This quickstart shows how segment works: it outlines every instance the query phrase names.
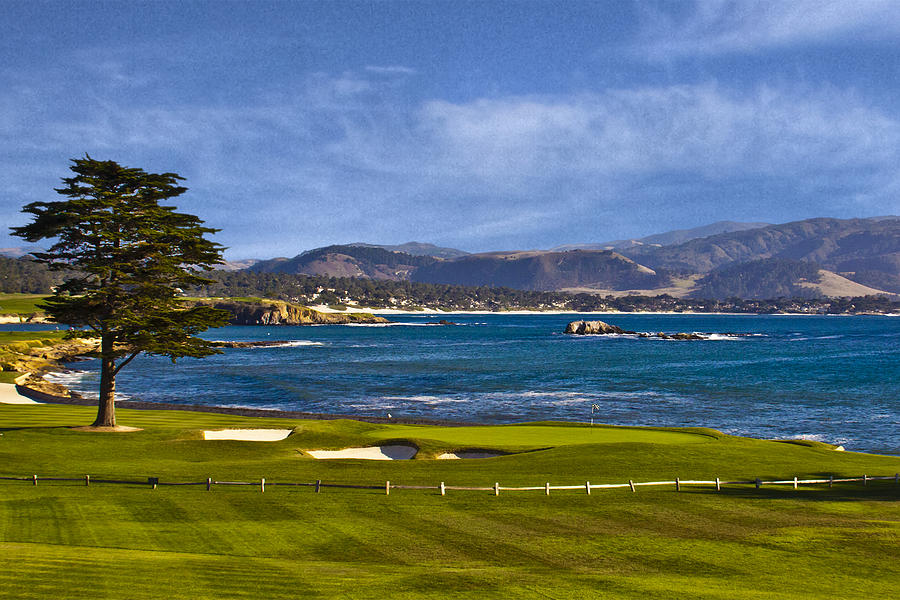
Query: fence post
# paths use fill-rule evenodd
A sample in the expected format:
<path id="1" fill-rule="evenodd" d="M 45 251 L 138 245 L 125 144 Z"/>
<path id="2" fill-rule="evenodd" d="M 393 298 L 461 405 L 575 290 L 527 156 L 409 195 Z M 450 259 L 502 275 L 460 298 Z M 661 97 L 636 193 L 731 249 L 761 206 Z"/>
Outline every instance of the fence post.
<path id="1" fill-rule="evenodd" d="M 265 491 L 265 478 L 261 478 L 260 486 L 261 488 L 261 493 L 264 493 Z"/>
<path id="2" fill-rule="evenodd" d="M 755 483 L 756 489 L 760 489 L 762 482 L 760 478 L 756 478 Z"/>
<path id="3" fill-rule="evenodd" d="M 545 493 L 548 497 L 550 494 L 550 484 L 551 483 L 547 482 L 545 484 Z"/>
<path id="4" fill-rule="evenodd" d="M 677 476 L 675 479 L 675 481 L 676 491 L 680 491 L 680 480 Z"/>
<path id="5" fill-rule="evenodd" d="M 635 487 L 633 481 L 634 480 L 630 480 L 628 482 L 631 490 L 634 494 L 635 490 L 636 492 Z"/>
<path id="6" fill-rule="evenodd" d="M 206 487 L 207 491 L 211 491 L 212 479 L 208 477 L 206 483 Z"/>
<path id="7" fill-rule="evenodd" d="M 833 474 L 829 476 L 829 488 L 832 488 L 833 486 L 833 481 L 834 477 Z"/>
<path id="8" fill-rule="evenodd" d="M 445 496 L 445 484 L 442 480 L 442 482 L 440 482 L 440 492 L 441 496 Z"/>
<path id="9" fill-rule="evenodd" d="M 35 473 L 33 476 L 33 485 L 36 486 L 37 484 L 38 477 Z"/>
<path id="10" fill-rule="evenodd" d="M 85 486 L 89 486 L 90 484 L 90 476 L 86 474 L 85 477 Z"/>
<path id="11" fill-rule="evenodd" d="M 900 484 L 900 473 L 895 473 L 895 484 Z"/>
<path id="12" fill-rule="evenodd" d="M 719 477 L 716 477 L 716 490 L 717 492 L 721 491 L 721 488 L 720 481 Z"/>
<path id="13" fill-rule="evenodd" d="M 316 480 L 315 489 L 315 493 L 320 493 L 321 481 L 322 480 Z"/>
<path id="14" fill-rule="evenodd" d="M 385 484 L 385 494 L 388 495 L 390 494 L 390 482 L 388 479 Z"/>
<path id="15" fill-rule="evenodd" d="M 585 487 L 587 495 L 590 495 L 591 493 L 590 482 L 588 481 L 586 481 Z"/>
<path id="16" fill-rule="evenodd" d="M 499 483 L 497 482 L 495 482 L 494 487 L 494 492 L 495 496 L 499 496 Z"/>
<path id="17" fill-rule="evenodd" d="M 868 485 L 867 484 L 868 479 L 866 474 L 864 474 L 863 477 L 863 481 L 864 485 Z"/>
<path id="18" fill-rule="evenodd" d="M 796 475 L 794 478 L 793 485 L 793 487 L 796 491 L 798 488 L 798 478 Z"/>

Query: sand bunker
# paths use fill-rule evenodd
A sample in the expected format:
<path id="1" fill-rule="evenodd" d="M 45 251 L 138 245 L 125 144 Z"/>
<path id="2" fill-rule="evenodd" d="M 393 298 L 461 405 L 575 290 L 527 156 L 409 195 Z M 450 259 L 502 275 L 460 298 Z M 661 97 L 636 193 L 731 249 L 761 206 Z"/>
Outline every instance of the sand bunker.
<path id="1" fill-rule="evenodd" d="M 453 459 L 475 459 L 490 458 L 500 456 L 504 454 L 493 452 L 460 451 L 461 452 L 443 453 L 436 458 L 440 460 Z"/>
<path id="2" fill-rule="evenodd" d="M 227 429 L 225 430 L 207 430 L 203 432 L 205 440 L 227 440 L 250 441 L 280 441 L 285 439 L 294 431 L 290 429 Z"/>
<path id="3" fill-rule="evenodd" d="M 356 448 L 348 448 L 341 450 L 334 451 L 318 450 L 311 450 L 307 453 L 317 459 L 354 459 L 377 460 L 406 460 L 414 458 L 418 450 L 415 447 L 403 445 L 392 445 L 390 446 L 380 446 Z"/>
<path id="4" fill-rule="evenodd" d="M 0 403 L 5 404 L 41 404 L 18 393 L 15 385 L 3 383 L 0 386 Z"/>

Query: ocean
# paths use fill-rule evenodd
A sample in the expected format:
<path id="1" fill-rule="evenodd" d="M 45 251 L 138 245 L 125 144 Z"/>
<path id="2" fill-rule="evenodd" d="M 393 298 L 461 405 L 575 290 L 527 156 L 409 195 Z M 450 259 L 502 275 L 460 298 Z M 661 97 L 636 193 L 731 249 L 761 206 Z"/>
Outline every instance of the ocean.
<path id="1" fill-rule="evenodd" d="M 142 401 L 287 410 L 330 414 L 405 417 L 491 423 L 558 420 L 649 426 L 705 426 L 733 434 L 769 439 L 802 438 L 842 445 L 848 450 L 900 455 L 900 318 L 883 316 L 704 315 L 684 314 L 609 314 L 598 317 L 625 329 L 648 333 L 704 332 L 712 339 L 682 341 L 626 336 L 572 336 L 561 333 L 569 321 L 599 316 L 557 315 L 450 314 L 446 315 L 392 315 L 393 324 L 376 326 L 228 327 L 206 332 L 206 339 L 285 342 L 281 346 L 232 349 L 206 359 L 181 359 L 176 365 L 161 357 L 140 357 L 122 370 L 117 381 L 120 396 Z M 72 363 L 73 371 L 58 378 L 84 395 L 96 394 L 98 361 Z M 436 325 L 439 319 L 452 320 L 456 325 Z"/>

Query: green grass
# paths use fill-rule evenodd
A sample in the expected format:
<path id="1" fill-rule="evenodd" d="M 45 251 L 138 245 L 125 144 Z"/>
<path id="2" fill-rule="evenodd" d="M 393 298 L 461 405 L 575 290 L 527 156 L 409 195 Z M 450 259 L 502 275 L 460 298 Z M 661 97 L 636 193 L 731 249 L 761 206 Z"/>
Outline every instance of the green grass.
<path id="1" fill-rule="evenodd" d="M 393 491 L 324 489 L 319 495 L 307 487 L 215 487 L 118 486 L 72 482 L 0 482 L 0 597 L 5 598 L 639 598 L 875 598 L 895 595 L 897 546 L 900 541 L 900 489 L 891 482 L 782 488 L 726 487 L 720 494 L 708 488 L 622 490 L 585 492 L 504 492 L 498 497 L 482 492 Z M 145 428 L 137 433 L 89 433 L 68 428 L 92 421 L 91 406 L 0 406 L 0 474 L 145 478 L 158 475 L 163 481 L 246 480 L 370 483 L 488 485 L 566 484 L 720 477 L 742 479 L 820 475 L 885 475 L 900 471 L 900 458 L 834 451 L 823 445 L 799 445 L 740 438 L 699 430 L 676 431 L 532 424 L 512 427 L 443 428 L 369 424 L 360 422 L 263 419 L 174 411 L 118 411 L 120 423 Z M 299 450 L 374 444 L 384 439 L 427 443 L 431 452 L 475 446 L 485 448 L 529 447 L 532 451 L 483 460 L 315 461 Z M 228 427 L 289 427 L 296 433 L 281 442 L 202 441 L 200 430 Z"/>
<path id="2" fill-rule="evenodd" d="M 44 294 L 14 294 L 0 293 L 0 314 L 30 315 L 36 313 L 42 314 L 44 311 L 36 306 L 48 296 Z"/>
<path id="3" fill-rule="evenodd" d="M 706 434 L 657 429 L 600 426 L 518 425 L 502 426 L 436 427 L 394 426 L 370 433 L 372 437 L 383 439 L 405 434 L 424 440 L 432 440 L 461 446 L 527 449 L 566 445 L 619 443 L 626 442 L 662 444 L 684 444 L 710 441 L 714 436 Z"/>

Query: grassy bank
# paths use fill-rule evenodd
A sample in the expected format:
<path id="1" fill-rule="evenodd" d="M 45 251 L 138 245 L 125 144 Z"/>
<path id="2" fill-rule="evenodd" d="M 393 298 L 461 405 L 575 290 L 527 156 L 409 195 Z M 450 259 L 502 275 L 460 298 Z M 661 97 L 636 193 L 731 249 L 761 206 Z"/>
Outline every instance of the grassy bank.
<path id="1" fill-rule="evenodd" d="M 442 497 L 434 491 L 325 490 L 317 495 L 311 488 L 259 487 L 159 487 L 50 482 L 31 483 L 0 481 L 0 598 L 133 598 L 338 597 L 361 598 L 672 598 L 868 598 L 893 596 L 900 527 L 900 490 L 892 482 L 789 488 L 726 487 L 720 494 L 709 488 L 617 490 L 598 492 L 511 493 L 459 492 Z M 121 478 L 160 477 L 163 481 L 246 480 L 374 483 L 484 485 L 639 481 L 720 477 L 738 479 L 824 475 L 892 474 L 900 469 L 900 458 L 833 451 L 823 444 L 797 445 L 725 436 L 709 430 L 666 430 L 545 425 L 463 428 L 414 427 L 342 421 L 303 421 L 164 411 L 120 411 L 120 423 L 144 428 L 131 434 L 96 434 L 68 428 L 90 422 L 94 411 L 90 406 L 0 406 L 0 474 Z M 487 460 L 317 461 L 303 454 L 303 450 L 377 444 L 387 440 L 418 445 L 424 455 L 475 447 L 518 453 Z M 234 427 L 294 428 L 294 434 L 280 442 L 204 441 L 201 430 Z"/>

